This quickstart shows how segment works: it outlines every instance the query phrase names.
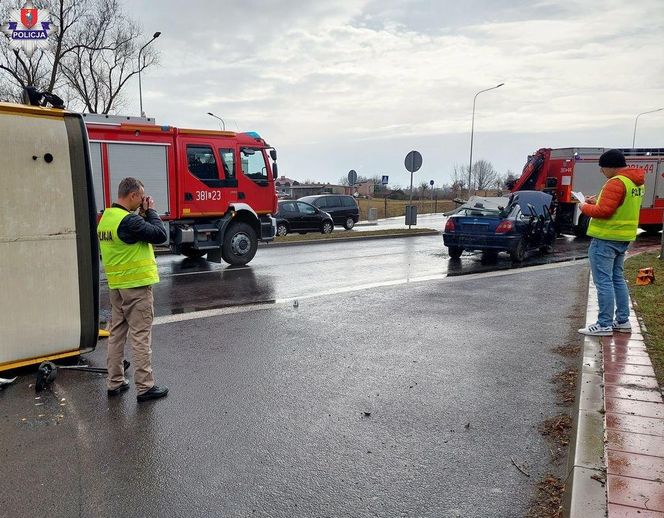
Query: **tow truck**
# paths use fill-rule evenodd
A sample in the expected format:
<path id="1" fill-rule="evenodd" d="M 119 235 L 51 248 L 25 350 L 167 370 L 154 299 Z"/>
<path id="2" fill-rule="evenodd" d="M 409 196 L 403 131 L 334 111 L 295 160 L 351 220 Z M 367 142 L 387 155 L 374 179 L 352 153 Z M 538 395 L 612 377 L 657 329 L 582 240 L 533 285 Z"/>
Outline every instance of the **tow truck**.
<path id="1" fill-rule="evenodd" d="M 572 191 L 588 194 L 598 194 L 606 180 L 600 172 L 597 163 L 600 155 L 609 148 L 591 147 L 554 148 L 541 148 L 528 157 L 521 176 L 510 189 L 512 192 L 530 190 L 543 191 L 553 196 L 556 227 L 557 233 L 572 233 L 577 236 L 585 236 L 590 220 L 580 212 L 578 204 L 572 195 Z M 664 148 L 621 148 L 629 167 L 643 168 L 646 173 L 646 194 L 643 200 L 639 222 L 640 228 L 647 232 L 657 232 L 662 229 L 664 214 Z"/>

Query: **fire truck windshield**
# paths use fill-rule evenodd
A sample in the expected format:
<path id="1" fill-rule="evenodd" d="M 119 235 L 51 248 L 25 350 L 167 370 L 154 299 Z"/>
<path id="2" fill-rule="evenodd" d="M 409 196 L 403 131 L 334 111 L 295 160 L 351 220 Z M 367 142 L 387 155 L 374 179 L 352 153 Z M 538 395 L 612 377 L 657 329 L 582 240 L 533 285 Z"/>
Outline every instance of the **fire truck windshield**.
<path id="1" fill-rule="evenodd" d="M 268 169 L 266 163 L 264 154 L 261 149 L 247 148 L 242 148 L 241 153 L 242 170 L 245 176 L 255 182 L 263 185 L 268 183 Z"/>

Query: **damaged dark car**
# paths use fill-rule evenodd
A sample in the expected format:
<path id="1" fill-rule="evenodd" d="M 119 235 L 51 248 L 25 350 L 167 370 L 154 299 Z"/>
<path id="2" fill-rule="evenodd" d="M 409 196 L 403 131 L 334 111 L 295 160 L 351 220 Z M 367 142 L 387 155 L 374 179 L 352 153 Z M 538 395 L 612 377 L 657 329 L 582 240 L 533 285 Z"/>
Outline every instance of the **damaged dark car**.
<path id="1" fill-rule="evenodd" d="M 508 252 L 513 262 L 522 262 L 530 250 L 538 250 L 544 254 L 552 253 L 556 235 L 555 226 L 551 212 L 552 198 L 549 194 L 538 191 L 520 191 L 507 198 L 471 200 L 454 211 L 447 221 L 443 234 L 444 244 L 448 249 L 450 257 L 458 259 L 464 251 L 481 251 L 486 259 L 495 259 L 500 251 Z"/>

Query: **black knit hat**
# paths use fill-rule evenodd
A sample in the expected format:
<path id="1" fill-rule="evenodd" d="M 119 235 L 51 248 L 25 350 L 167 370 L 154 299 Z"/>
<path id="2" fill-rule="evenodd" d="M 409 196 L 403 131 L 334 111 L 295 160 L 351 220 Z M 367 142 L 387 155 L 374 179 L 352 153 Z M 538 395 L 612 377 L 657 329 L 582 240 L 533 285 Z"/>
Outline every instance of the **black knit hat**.
<path id="1" fill-rule="evenodd" d="M 607 168 L 621 168 L 626 167 L 626 162 L 625 158 L 623 154 L 620 150 L 614 149 L 610 149 L 602 154 L 599 159 L 599 166 Z"/>

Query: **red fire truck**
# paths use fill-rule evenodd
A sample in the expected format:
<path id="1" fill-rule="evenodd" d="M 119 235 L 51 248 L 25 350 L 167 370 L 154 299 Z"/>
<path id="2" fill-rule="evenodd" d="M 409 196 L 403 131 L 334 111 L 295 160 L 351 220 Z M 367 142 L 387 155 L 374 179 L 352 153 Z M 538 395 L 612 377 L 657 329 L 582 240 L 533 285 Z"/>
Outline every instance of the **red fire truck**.
<path id="1" fill-rule="evenodd" d="M 276 222 L 272 216 L 277 210 L 277 198 L 274 181 L 277 174 L 276 153 L 258 134 L 186 129 L 156 125 L 152 119 L 86 114 L 84 120 L 88 131 L 96 201 L 99 211 L 112 204 L 122 177 L 133 176 L 142 181 L 146 192 L 155 199 L 157 209 L 168 228 L 169 239 L 166 244 L 174 253 L 197 259 L 206 255 L 209 261 L 219 262 L 223 260 L 232 265 L 245 265 L 254 258 L 259 240 L 270 241 L 275 237 Z"/>
<path id="2" fill-rule="evenodd" d="M 598 194 L 606 179 L 601 173 L 597 164 L 600 155 L 608 149 L 602 148 L 562 148 L 556 149 L 542 148 L 529 157 L 521 175 L 512 188 L 512 192 L 523 190 L 538 190 L 547 192 L 554 197 L 557 228 L 559 232 L 571 232 L 578 236 L 584 236 L 590 220 L 579 211 L 577 202 L 572 196 L 572 191 L 588 194 Z M 643 200 L 639 224 L 640 228 L 648 232 L 656 232 L 662 229 L 662 223 L 664 215 L 664 148 L 642 149 L 621 149 L 626 158 L 628 166 L 643 168 L 646 172 L 646 194 Z"/>

